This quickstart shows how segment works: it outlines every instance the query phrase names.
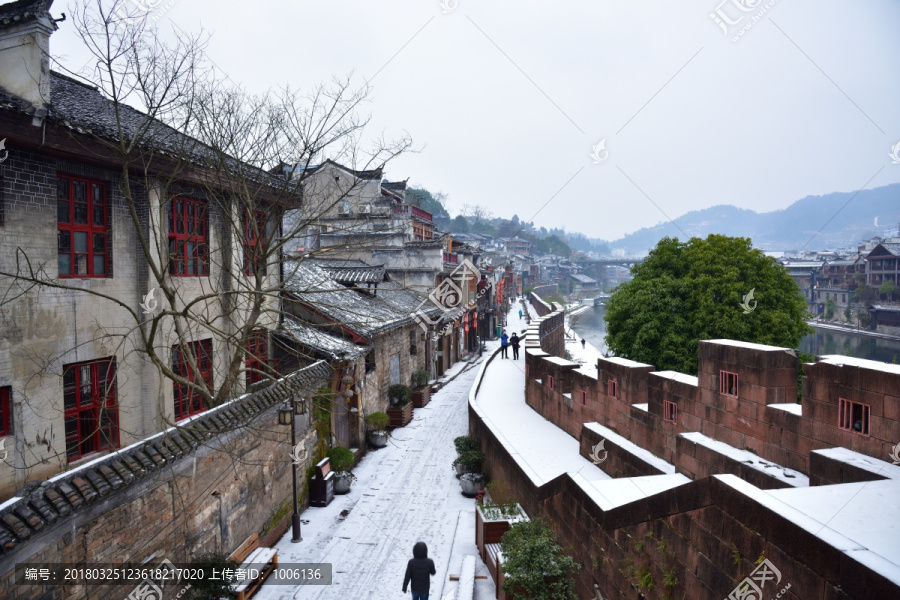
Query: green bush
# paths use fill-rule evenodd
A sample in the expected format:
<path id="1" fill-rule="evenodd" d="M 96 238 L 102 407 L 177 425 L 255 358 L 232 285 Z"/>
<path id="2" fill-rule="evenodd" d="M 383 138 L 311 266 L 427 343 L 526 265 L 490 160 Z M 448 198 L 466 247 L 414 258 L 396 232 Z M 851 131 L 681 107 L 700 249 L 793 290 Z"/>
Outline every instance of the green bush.
<path id="1" fill-rule="evenodd" d="M 198 576 L 190 580 L 190 588 L 184 598 L 191 600 L 207 600 L 211 598 L 235 598 L 236 594 L 231 587 L 231 583 L 221 578 L 221 571 L 226 568 L 235 569 L 239 567 L 239 563 L 230 559 L 224 554 L 209 553 L 201 555 L 190 563 L 191 569 L 202 570 L 203 574 L 202 578 Z M 186 585 L 182 580 L 178 585 Z"/>
<path id="2" fill-rule="evenodd" d="M 390 422 L 390 418 L 385 412 L 376 412 L 367 416 L 366 419 L 367 429 L 371 431 L 378 431 L 385 430 L 388 426 Z"/>
<path id="3" fill-rule="evenodd" d="M 467 451 L 462 454 L 453 462 L 453 466 L 461 464 L 465 473 L 481 473 L 485 458 L 484 452 L 476 451 Z"/>
<path id="4" fill-rule="evenodd" d="M 477 450 L 479 446 L 478 441 L 475 437 L 469 436 L 461 436 L 454 439 L 454 444 L 458 455 L 461 455 L 466 452 Z"/>
<path id="5" fill-rule="evenodd" d="M 389 386 L 389 395 L 392 404 L 398 407 L 402 407 L 408 404 L 411 400 L 411 391 L 409 387 L 402 384 L 397 384 Z"/>
<path id="6" fill-rule="evenodd" d="M 411 385 L 412 389 L 416 390 L 420 390 L 426 386 L 429 379 L 429 375 L 428 371 L 424 370 L 417 370 L 412 373 L 411 380 Z"/>
<path id="7" fill-rule="evenodd" d="M 502 536 L 501 547 L 504 558 L 504 568 L 507 576 L 501 587 L 506 593 L 533 600 L 576 600 L 574 583 L 571 578 L 572 573 L 580 567 L 571 557 L 563 554 L 550 527 L 542 519 L 536 518 L 531 520 L 516 523 Z"/>
<path id="8" fill-rule="evenodd" d="M 328 451 L 328 456 L 332 469 L 337 472 L 348 471 L 353 464 L 355 459 L 353 452 L 346 448 L 338 446 Z"/>

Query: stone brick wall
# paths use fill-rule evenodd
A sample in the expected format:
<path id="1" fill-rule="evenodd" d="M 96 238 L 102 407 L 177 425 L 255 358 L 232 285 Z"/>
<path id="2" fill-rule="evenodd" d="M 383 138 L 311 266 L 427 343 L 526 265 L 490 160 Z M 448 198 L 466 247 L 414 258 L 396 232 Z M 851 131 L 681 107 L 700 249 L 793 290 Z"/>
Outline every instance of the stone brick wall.
<path id="1" fill-rule="evenodd" d="M 286 396 L 310 393 L 325 382 L 330 369 L 321 362 L 296 375 L 290 387 L 279 384 L 213 411 L 187 428 L 146 442 L 46 484 L 1 513 L 3 523 L 0 568 L 0 596 L 11 600 L 38 599 L 43 600 L 120 599 L 129 593 L 129 587 L 15 586 L 12 581 L 14 563 L 75 563 L 80 562 L 139 563 L 153 556 L 153 565 L 165 558 L 182 563 L 209 552 L 229 553 L 255 532 L 264 544 L 274 542 L 288 527 L 291 503 L 290 429 L 277 423 L 277 405 Z M 298 417 L 298 439 L 304 443 L 309 458 L 317 441 L 314 427 L 309 427 L 305 417 Z M 301 504 L 307 503 L 306 470 L 311 464 L 300 466 Z"/>

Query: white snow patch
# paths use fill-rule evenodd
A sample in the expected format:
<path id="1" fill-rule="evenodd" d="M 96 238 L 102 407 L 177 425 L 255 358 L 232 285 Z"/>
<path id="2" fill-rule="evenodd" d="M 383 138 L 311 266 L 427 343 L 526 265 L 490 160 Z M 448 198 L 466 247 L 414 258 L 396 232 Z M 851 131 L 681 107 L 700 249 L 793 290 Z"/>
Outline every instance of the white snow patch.
<path id="1" fill-rule="evenodd" d="M 878 361 L 839 355 L 825 355 L 818 357 L 818 362 L 841 366 L 852 366 L 894 374 L 900 374 L 900 365 L 890 364 Z"/>
<path id="2" fill-rule="evenodd" d="M 652 367 L 654 365 L 651 365 L 634 361 L 620 357 L 609 357 L 604 360 L 606 360 L 613 363 L 632 368 L 648 367 Z"/>
<path id="3" fill-rule="evenodd" d="M 692 376 L 679 372 L 668 370 L 652 372 L 649 375 L 666 378 L 693 386 L 698 386 L 698 376 Z"/>
<path id="4" fill-rule="evenodd" d="M 604 439 L 609 440 L 623 450 L 628 452 L 666 474 L 675 474 L 675 466 L 660 458 L 610 429 L 595 422 L 583 424 L 585 427 L 601 435 Z"/>
<path id="5" fill-rule="evenodd" d="M 644 403 L 640 404 L 636 404 L 630 405 L 634 408 L 641 410 L 645 412 L 649 412 L 649 403 Z"/>
<path id="6" fill-rule="evenodd" d="M 714 440 L 698 432 L 681 433 L 679 436 L 709 448 L 734 460 L 766 474 L 794 487 L 809 487 L 809 477 L 799 472 L 765 460 L 753 453 L 746 450 L 742 450 L 720 441 Z"/>
<path id="7" fill-rule="evenodd" d="M 601 481 L 596 480 L 590 481 L 577 473 L 572 475 L 573 480 L 581 487 L 602 510 L 606 511 L 691 482 L 689 478 L 681 474 L 672 474 L 613 479 Z"/>
<path id="8" fill-rule="evenodd" d="M 701 340 L 701 342 L 732 346 L 765 351 L 779 351 L 783 352 L 785 351 L 792 352 L 792 350 L 787 348 L 741 341 L 728 339 L 712 339 L 710 340 Z"/>
<path id="9" fill-rule="evenodd" d="M 802 405 L 795 403 L 785 403 L 781 404 L 770 404 L 766 407 L 785 411 L 794 414 L 798 416 L 802 416 Z"/>

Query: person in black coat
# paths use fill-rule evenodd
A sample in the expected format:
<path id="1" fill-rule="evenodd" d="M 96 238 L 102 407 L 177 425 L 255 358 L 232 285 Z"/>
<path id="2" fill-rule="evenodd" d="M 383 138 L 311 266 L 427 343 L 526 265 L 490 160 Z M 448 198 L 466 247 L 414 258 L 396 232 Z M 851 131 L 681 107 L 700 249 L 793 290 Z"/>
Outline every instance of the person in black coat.
<path id="1" fill-rule="evenodd" d="M 430 575 L 436 575 L 436 569 L 433 560 L 427 557 L 427 547 L 425 543 L 420 541 L 415 544 L 413 550 L 413 559 L 409 560 L 402 588 L 403 593 L 406 593 L 408 585 L 411 583 L 412 600 L 428 600 L 430 588 Z"/>
<path id="2" fill-rule="evenodd" d="M 509 340 L 513 350 L 513 360 L 519 360 L 520 337 L 514 332 Z"/>

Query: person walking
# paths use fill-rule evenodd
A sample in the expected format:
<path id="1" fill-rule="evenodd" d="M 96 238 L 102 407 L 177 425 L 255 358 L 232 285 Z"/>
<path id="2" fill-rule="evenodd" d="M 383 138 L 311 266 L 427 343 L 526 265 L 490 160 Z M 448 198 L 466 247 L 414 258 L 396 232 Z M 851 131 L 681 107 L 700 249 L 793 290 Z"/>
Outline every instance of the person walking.
<path id="1" fill-rule="evenodd" d="M 586 344 L 586 340 L 585 339 L 581 339 L 581 344 L 584 350 Z"/>
<path id="2" fill-rule="evenodd" d="M 433 560 L 427 557 L 427 545 L 423 542 L 419 541 L 414 545 L 413 552 L 414 558 L 409 560 L 404 579 L 402 590 L 404 594 L 407 592 L 407 587 L 411 585 L 412 600 L 428 600 L 430 588 L 430 575 L 436 575 L 436 568 Z"/>
<path id="3" fill-rule="evenodd" d="M 508 349 L 509 337 L 504 329 L 501 334 L 501 358 L 508 358 Z"/>
<path id="4" fill-rule="evenodd" d="M 513 350 L 513 360 L 519 360 L 520 339 L 515 331 L 510 338 L 510 344 Z"/>
<path id="5" fill-rule="evenodd" d="M 521 309 L 518 311 L 519 319 L 521 320 L 523 316 L 523 311 Z"/>

